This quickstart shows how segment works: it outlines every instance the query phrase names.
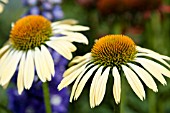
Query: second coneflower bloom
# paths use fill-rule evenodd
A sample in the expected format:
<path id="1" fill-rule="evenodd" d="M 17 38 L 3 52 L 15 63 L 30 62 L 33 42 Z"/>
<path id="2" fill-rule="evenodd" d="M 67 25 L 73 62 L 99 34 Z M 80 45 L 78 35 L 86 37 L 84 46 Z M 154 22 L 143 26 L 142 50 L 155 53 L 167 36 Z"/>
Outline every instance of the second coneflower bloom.
<path id="1" fill-rule="evenodd" d="M 114 80 L 113 89 L 113 93 L 116 104 L 120 103 L 121 95 L 121 72 L 122 70 L 128 82 L 132 89 L 135 93 L 141 100 L 145 99 L 145 91 L 141 80 L 151 89 L 155 92 L 158 92 L 157 86 L 152 76 L 154 77 L 164 85 L 166 84 L 166 80 L 165 80 L 164 76 L 170 77 L 170 71 L 168 70 L 170 67 L 166 60 L 170 60 L 170 57 L 165 56 L 157 53 L 151 50 L 136 46 L 132 39 L 127 36 L 121 35 L 108 35 L 99 39 L 94 45 L 90 53 L 83 56 L 78 56 L 73 59 L 70 63 L 71 67 L 65 71 L 63 75 L 63 79 L 57 88 L 60 90 L 65 87 L 66 87 L 70 84 L 75 80 L 71 93 L 70 102 L 74 99 L 75 101 L 79 97 L 83 89 L 89 78 L 93 77 L 90 89 L 90 104 L 91 108 L 99 105 L 102 101 L 104 97 L 106 91 L 106 87 L 107 81 L 109 76 L 113 76 Z"/>
<path id="2" fill-rule="evenodd" d="M 45 82 L 46 80 L 50 81 L 51 79 L 51 74 L 53 77 L 55 72 L 54 67 L 54 63 L 52 57 L 49 52 L 48 47 L 52 48 L 64 57 L 69 60 L 72 58 L 72 54 L 76 49 L 76 47 L 71 43 L 73 42 L 77 42 L 81 43 L 88 44 L 88 40 L 87 39 L 83 34 L 75 32 L 73 31 L 84 31 L 89 29 L 88 27 L 77 25 L 74 24 L 78 23 L 74 20 L 67 20 L 59 21 L 52 23 L 48 20 L 42 16 L 35 15 L 31 15 L 22 18 L 19 20 L 14 24 L 13 23 L 12 29 L 10 33 L 9 40 L 0 50 L 0 84 L 5 87 L 7 86 L 10 80 L 14 74 L 17 69 L 18 71 L 17 84 L 19 93 L 20 95 L 24 88 L 29 90 L 32 85 L 35 73 L 35 69 L 38 76 L 42 82 Z"/>

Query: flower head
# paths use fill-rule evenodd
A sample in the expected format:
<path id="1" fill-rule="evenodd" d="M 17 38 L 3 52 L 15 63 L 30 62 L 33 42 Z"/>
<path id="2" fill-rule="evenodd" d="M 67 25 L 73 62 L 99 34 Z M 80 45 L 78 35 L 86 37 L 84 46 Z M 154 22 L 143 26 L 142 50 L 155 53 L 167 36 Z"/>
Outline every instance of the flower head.
<path id="1" fill-rule="evenodd" d="M 53 77 L 55 72 L 54 69 L 54 63 L 49 51 L 46 46 L 50 47 L 66 58 L 70 60 L 72 58 L 72 54 L 76 49 L 76 47 L 71 43 L 73 42 L 77 42 L 81 43 L 88 44 L 88 40 L 87 39 L 83 34 L 75 32 L 73 31 L 84 31 L 89 29 L 90 28 L 84 26 L 76 25 L 74 25 L 78 22 L 74 20 L 67 20 L 59 21 L 52 23 L 44 17 L 36 15 L 32 15 L 21 18 L 20 20 L 19 20 L 14 24 L 10 33 L 10 37 L 8 42 L 0 49 L 0 84 L 5 87 L 7 86 L 10 80 L 14 74 L 18 66 L 18 76 L 17 80 L 18 90 L 20 94 L 23 90 L 25 86 L 25 89 L 30 89 L 31 86 L 33 82 L 34 76 L 36 74 L 34 70 L 36 69 L 37 74 L 41 81 L 44 82 L 47 80 L 50 81 L 51 79 L 51 74 Z"/>
<path id="2" fill-rule="evenodd" d="M 141 100 L 145 99 L 145 91 L 143 85 L 140 80 L 140 79 L 151 89 L 155 92 L 158 92 L 157 86 L 154 80 L 151 75 L 154 77 L 164 85 L 167 83 L 162 75 L 170 77 L 170 70 L 169 72 L 170 65 L 165 61 L 170 59 L 170 57 L 165 56 L 157 53 L 151 50 L 136 46 L 132 39 L 127 36 L 121 35 L 108 35 L 99 39 L 94 45 L 90 53 L 88 53 L 83 56 L 78 56 L 73 59 L 70 63 L 70 68 L 65 71 L 63 75 L 63 79 L 57 88 L 60 90 L 70 84 L 75 80 L 75 82 L 72 89 L 70 100 L 71 103 L 73 99 L 77 100 L 81 93 L 85 85 L 89 78 L 93 78 L 90 89 L 90 105 L 92 108 L 99 105 L 103 99 L 105 94 L 107 81 L 109 76 L 114 76 L 113 93 L 116 104 L 120 103 L 121 96 L 121 72 L 122 70 L 128 82 L 132 89 Z"/>
<path id="3" fill-rule="evenodd" d="M 10 41 L 12 45 L 15 49 L 20 50 L 26 51 L 30 49 L 34 49 L 35 47 L 39 47 L 42 43 L 49 40 L 49 36 L 50 38 L 52 35 L 52 30 L 50 21 L 41 16 L 36 16 L 32 15 L 21 19 L 16 22 L 14 27 L 12 29 L 10 35 Z"/>
<path id="4" fill-rule="evenodd" d="M 122 36 L 118 35 L 112 36 L 108 35 L 104 37 L 98 40 L 98 41 L 93 47 L 91 51 L 91 54 L 93 58 L 94 62 L 98 63 L 102 65 L 109 66 L 109 65 L 112 66 L 123 64 L 125 64 L 130 60 L 134 59 L 134 56 L 136 53 L 135 43 L 128 37 L 126 36 Z"/>
<path id="5" fill-rule="evenodd" d="M 30 90 L 29 91 L 25 90 L 23 92 L 20 96 L 17 92 L 17 91 L 16 87 L 8 88 L 7 93 L 9 97 L 8 108 L 14 113 L 25 113 L 29 112 L 34 113 L 45 113 L 45 109 L 44 98 L 42 87 L 42 83 L 41 81 L 37 81 L 37 79 L 34 79 L 34 82 Z M 50 50 L 50 53 L 53 55 L 51 56 L 59 61 L 55 63 L 55 69 L 58 71 L 54 74 L 58 76 L 53 77 L 49 84 L 50 102 L 52 110 L 53 113 L 67 113 L 68 111 L 69 97 L 68 88 L 66 88 L 61 91 L 56 90 L 56 86 L 58 85 L 62 78 L 62 73 L 63 73 L 68 62 L 68 61 L 57 53 L 52 50 Z M 14 81 L 16 82 L 15 79 Z M 23 100 L 25 101 L 20 101 Z M 38 106 L 38 110 L 37 108 Z"/>

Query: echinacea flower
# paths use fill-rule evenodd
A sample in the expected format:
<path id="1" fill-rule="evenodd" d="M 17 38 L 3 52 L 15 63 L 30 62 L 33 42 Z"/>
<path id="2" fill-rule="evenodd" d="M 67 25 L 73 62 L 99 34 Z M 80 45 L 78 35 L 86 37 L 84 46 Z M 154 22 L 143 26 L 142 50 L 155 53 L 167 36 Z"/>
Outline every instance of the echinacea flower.
<path id="1" fill-rule="evenodd" d="M 140 80 L 140 79 L 151 89 L 155 92 L 158 92 L 157 86 L 154 80 L 151 75 L 154 77 L 164 85 L 166 84 L 166 80 L 165 80 L 164 76 L 170 77 L 170 71 L 168 70 L 170 67 L 166 60 L 170 60 L 170 57 L 159 54 L 151 50 L 137 46 L 135 44 L 132 39 L 127 36 L 121 35 L 108 35 L 99 39 L 94 45 L 90 53 L 88 53 L 83 56 L 78 56 L 73 59 L 69 64 L 73 66 L 66 70 L 63 75 L 63 79 L 57 88 L 60 90 L 65 87 L 66 87 L 70 84 L 75 80 L 75 82 L 72 89 L 70 100 L 71 103 L 73 99 L 77 100 L 89 78 L 93 78 L 91 83 L 90 90 L 90 104 L 91 108 L 99 105 L 102 101 L 104 97 L 106 91 L 106 87 L 107 81 L 109 76 L 113 76 L 114 80 L 113 89 L 113 93 L 116 104 L 120 103 L 121 95 L 121 72 L 122 70 L 128 82 L 132 89 L 135 93 L 141 100 L 145 99 L 145 91 L 143 85 Z"/>
<path id="2" fill-rule="evenodd" d="M 35 69 L 36 71 L 38 76 L 41 81 L 44 82 L 47 80 L 50 81 L 51 79 L 51 74 L 53 77 L 55 72 L 54 67 L 54 63 L 49 51 L 47 48 L 47 46 L 53 49 L 60 54 L 65 57 L 65 58 L 70 60 L 72 58 L 72 54 L 76 49 L 76 47 L 71 43 L 73 42 L 77 42 L 81 43 L 88 44 L 88 40 L 87 39 L 83 34 L 75 32 L 73 31 L 85 31 L 89 29 L 89 28 L 84 26 L 76 25 L 74 25 L 78 22 L 74 20 L 66 20 L 54 22 L 52 23 L 48 20 L 42 16 L 35 15 L 31 15 L 22 18 L 19 20 L 14 24 L 10 33 L 9 40 L 0 50 L 0 84 L 4 87 L 6 87 L 17 69 L 18 67 L 18 74 L 17 81 L 18 91 L 20 95 L 25 87 L 25 89 L 30 89 L 31 85 L 32 85 L 35 73 Z"/>
<path id="3" fill-rule="evenodd" d="M 45 113 L 45 107 L 43 91 L 42 86 L 42 82 L 37 79 L 38 77 L 36 76 L 34 80 L 34 82 L 30 90 L 24 90 L 21 95 L 18 94 L 17 89 L 16 87 L 12 87 L 8 88 L 7 93 L 9 98 L 8 99 L 8 105 L 9 111 L 10 109 L 12 113 Z M 50 103 L 52 113 L 68 113 L 69 97 L 69 93 L 68 88 L 65 88 L 61 91 L 56 90 L 56 88 L 60 82 L 62 78 L 62 75 L 65 70 L 67 63 L 68 65 L 68 60 L 67 60 L 60 55 L 58 53 L 51 49 L 49 49 L 52 56 L 54 60 L 55 68 L 56 72 L 55 75 L 49 83 Z M 17 73 L 15 73 L 13 81 L 16 82 L 16 77 Z M 23 100 L 25 101 L 20 101 Z"/>

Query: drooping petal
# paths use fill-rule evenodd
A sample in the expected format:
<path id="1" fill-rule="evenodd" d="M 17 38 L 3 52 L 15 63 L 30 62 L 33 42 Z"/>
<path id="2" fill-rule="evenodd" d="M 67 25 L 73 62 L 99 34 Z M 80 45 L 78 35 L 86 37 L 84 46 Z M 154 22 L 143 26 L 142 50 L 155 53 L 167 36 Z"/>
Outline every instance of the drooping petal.
<path id="1" fill-rule="evenodd" d="M 32 85 L 34 77 L 34 65 L 33 58 L 33 54 L 32 50 L 28 50 L 26 57 L 24 71 L 24 83 L 25 89 L 30 89 L 30 88 Z"/>
<path id="2" fill-rule="evenodd" d="M 2 86 L 9 82 L 16 70 L 18 64 L 22 55 L 22 52 L 20 51 L 15 50 L 17 51 L 12 50 L 14 51 L 13 54 L 9 55 L 8 60 L 2 65 L 1 65 L 4 69 L 1 73 L 1 84 Z"/>
<path id="3" fill-rule="evenodd" d="M 51 41 L 47 41 L 46 44 L 50 47 L 52 48 L 64 57 L 69 60 L 71 60 L 72 56 L 72 54 L 70 50 L 68 50 L 70 49 L 64 46 L 60 46 L 62 45 L 59 43 L 55 43 Z"/>
<path id="4" fill-rule="evenodd" d="M 47 66 L 47 62 L 46 64 L 47 61 L 45 59 L 44 53 L 43 55 L 42 52 L 38 49 L 40 59 L 39 57 L 39 63 L 41 66 L 42 73 L 45 79 L 46 82 L 46 80 L 50 81 L 51 79 L 51 75 L 50 71 Z"/>
<path id="5" fill-rule="evenodd" d="M 52 40 L 57 38 L 59 38 L 54 35 L 58 35 L 62 33 L 61 32 L 65 31 L 61 29 L 54 29 L 56 30 L 52 30 L 52 32 L 53 36 L 49 38 L 52 38 Z M 55 36 L 55 37 L 54 38 L 54 36 Z"/>
<path id="6" fill-rule="evenodd" d="M 64 72 L 63 77 L 66 77 L 67 76 L 78 69 L 80 67 L 85 64 L 89 62 L 90 61 L 86 60 L 84 61 L 83 61 L 80 63 L 71 67 Z"/>
<path id="7" fill-rule="evenodd" d="M 1 72 L 5 69 L 4 68 L 3 66 L 5 62 L 9 62 L 7 61 L 10 59 L 13 52 L 15 51 L 8 50 L 8 51 L 4 53 L 4 54 L 0 59 L 0 72 Z M 10 57 L 9 59 L 8 56 L 9 57 Z M 1 77 L 1 73 L 0 74 Z"/>
<path id="8" fill-rule="evenodd" d="M 91 65 L 89 65 L 86 67 L 87 64 L 86 65 L 84 65 L 81 67 L 82 68 L 82 71 L 80 74 L 77 78 L 73 86 L 73 85 L 72 92 L 71 91 L 70 102 L 72 102 L 72 100 L 75 94 L 75 91 L 76 91 L 77 87 L 80 80 L 87 70 L 89 69 L 89 67 L 91 67 L 92 66 L 92 64 Z M 74 100 L 76 100 L 76 98 L 74 98 Z M 86 68 L 85 68 L 86 67 Z"/>
<path id="9" fill-rule="evenodd" d="M 57 25 L 52 27 L 54 31 L 56 29 L 61 29 L 71 31 L 84 31 L 89 30 L 89 27 L 78 25 L 73 25 L 63 24 L 59 24 L 61 25 Z"/>
<path id="10" fill-rule="evenodd" d="M 157 67 L 151 63 L 146 60 L 147 59 L 141 58 L 136 58 L 135 61 L 139 63 L 149 72 L 159 81 L 164 85 L 168 84 L 166 82 L 166 81 L 161 73 Z"/>
<path id="11" fill-rule="evenodd" d="M 45 83 L 46 79 L 43 72 L 43 65 L 46 65 L 44 64 L 42 65 L 41 61 L 42 63 L 41 55 L 40 51 L 38 47 L 35 48 L 34 56 L 34 60 L 37 73 L 38 76 L 43 83 L 44 81 Z"/>
<path id="12" fill-rule="evenodd" d="M 0 50 L 0 57 L 1 59 L 1 55 L 6 51 L 9 49 L 10 45 L 7 45 L 3 46 Z"/>
<path id="13" fill-rule="evenodd" d="M 77 99 L 80 95 L 86 83 L 96 69 L 97 69 L 98 65 L 97 65 L 93 67 L 84 75 L 79 84 L 77 87 L 77 89 L 75 93 L 75 98 L 77 101 Z"/>
<path id="14" fill-rule="evenodd" d="M 137 58 L 139 56 L 145 56 L 150 57 L 157 60 L 165 65 L 170 68 L 170 65 L 159 56 L 158 55 L 150 54 L 142 53 L 138 53 L 136 54 Z"/>
<path id="15" fill-rule="evenodd" d="M 75 71 L 68 76 L 67 76 L 64 78 L 63 79 L 59 85 L 58 84 L 58 89 L 59 91 L 65 87 L 66 87 L 74 81 L 79 75 L 82 71 L 82 68 L 79 68 L 79 69 Z"/>
<path id="16" fill-rule="evenodd" d="M 160 54 L 149 49 L 140 47 L 141 46 L 136 46 L 136 49 L 140 52 L 148 53 L 157 55 L 161 55 Z"/>
<path id="17" fill-rule="evenodd" d="M 143 58 L 139 58 L 145 62 L 147 62 L 152 65 L 155 66 L 156 69 L 160 71 L 159 72 L 163 74 L 165 76 L 169 77 L 170 79 L 170 71 L 163 66 L 151 60 Z"/>
<path id="18" fill-rule="evenodd" d="M 65 19 L 67 20 L 57 21 L 52 23 L 52 27 L 57 25 L 60 24 L 66 24 L 73 25 L 78 23 L 78 21 L 73 19 Z"/>
<path id="19" fill-rule="evenodd" d="M 137 76 L 131 69 L 124 65 L 122 65 L 122 68 L 124 72 L 125 76 L 126 77 L 128 82 L 133 90 L 136 94 L 141 100 L 145 99 L 145 93 L 144 88 L 142 84 Z"/>
<path id="20" fill-rule="evenodd" d="M 72 91 L 71 91 L 70 102 L 72 102 L 73 98 L 75 94 L 76 89 L 81 78 L 81 79 L 85 72 L 86 72 L 86 70 L 88 69 L 88 67 L 85 69 L 86 65 L 83 65 L 82 67 L 80 67 L 81 72 L 77 78 L 72 88 Z M 85 69 L 85 70 L 84 70 Z"/>
<path id="21" fill-rule="evenodd" d="M 118 67 L 113 67 L 112 74 L 114 78 L 113 92 L 113 93 L 115 100 L 116 104 L 120 103 L 121 91 L 121 81 L 119 72 L 117 68 Z"/>
<path id="22" fill-rule="evenodd" d="M 71 52 L 77 51 L 75 50 L 77 49 L 76 46 L 71 43 L 71 42 L 63 40 L 55 40 L 51 38 L 53 40 L 51 41 L 55 43 L 56 41 L 56 44 L 60 43 L 62 45 L 60 46 L 65 46 L 70 49 Z"/>
<path id="23" fill-rule="evenodd" d="M 63 79 L 59 85 L 58 86 L 58 90 L 60 90 L 72 83 L 82 72 L 84 70 L 86 70 L 90 67 L 88 66 L 93 66 L 91 65 L 87 66 L 85 69 L 85 67 L 83 68 L 79 68 L 73 72 L 71 73 L 69 73 L 71 74 L 67 76 L 63 78 Z"/>
<path id="24" fill-rule="evenodd" d="M 74 32 L 70 32 L 64 31 L 60 33 L 67 36 L 66 38 L 65 36 L 65 40 L 72 42 L 84 43 L 84 44 L 88 45 L 89 42 L 88 41 L 87 37 L 84 35 L 80 33 Z"/>
<path id="25" fill-rule="evenodd" d="M 70 42 L 68 41 L 61 41 L 61 43 L 63 46 L 67 46 L 70 50 L 71 52 L 75 52 L 77 49 L 77 47 Z"/>
<path id="26" fill-rule="evenodd" d="M 166 60 L 170 60 L 170 57 L 163 55 L 160 54 L 148 49 L 137 46 L 136 45 L 136 49 L 140 52 L 148 53 L 149 54 L 153 54 L 153 55 L 161 57 L 161 58 Z"/>
<path id="27" fill-rule="evenodd" d="M 128 63 L 128 64 L 138 75 L 143 81 L 147 86 L 155 92 L 157 92 L 158 91 L 157 86 L 155 82 L 148 72 L 146 71 L 142 68 L 138 66 L 131 63 Z"/>
<path id="28" fill-rule="evenodd" d="M 102 101 L 104 97 L 106 90 L 106 84 L 108 79 L 110 68 L 111 67 L 107 67 L 101 76 L 99 80 L 100 82 L 99 81 L 97 86 L 99 90 L 98 89 L 98 94 L 97 92 L 96 90 L 96 95 L 97 99 L 96 103 L 97 107 Z"/>
<path id="29" fill-rule="evenodd" d="M 103 68 L 105 67 L 103 66 L 101 66 L 97 71 L 95 74 L 91 84 L 90 91 L 90 104 L 91 108 L 94 108 L 96 106 L 95 97 L 96 94 L 95 89 L 97 85 L 100 75 L 101 76 Z"/>
<path id="30" fill-rule="evenodd" d="M 24 89 L 24 70 L 25 64 L 26 52 L 23 52 L 22 55 L 21 60 L 19 65 L 18 74 L 17 81 L 18 93 L 21 94 Z"/>
<path id="31" fill-rule="evenodd" d="M 44 45 L 41 45 L 41 51 L 44 56 L 47 66 L 47 67 L 50 71 L 53 76 L 54 76 L 55 72 L 54 66 L 54 62 L 50 53 Z"/>
<path id="32" fill-rule="evenodd" d="M 91 57 L 91 53 L 88 53 L 83 56 L 78 56 L 74 57 L 74 58 L 69 64 L 69 66 L 71 66 L 75 64 L 83 61 L 87 59 L 91 60 L 90 59 Z"/>
<path id="33" fill-rule="evenodd" d="M 9 51 L 8 49 L 0 59 L 0 65 L 3 65 L 4 63 L 9 61 L 11 57 L 11 55 L 16 51 L 12 49 L 9 49 Z"/>

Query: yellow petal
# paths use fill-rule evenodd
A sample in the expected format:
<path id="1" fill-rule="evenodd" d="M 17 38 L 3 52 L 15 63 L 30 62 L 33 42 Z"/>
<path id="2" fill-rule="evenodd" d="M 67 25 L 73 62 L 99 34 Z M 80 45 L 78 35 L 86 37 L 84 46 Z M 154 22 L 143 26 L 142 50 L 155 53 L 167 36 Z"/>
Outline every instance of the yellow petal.
<path id="1" fill-rule="evenodd" d="M 99 82 L 97 87 L 101 87 L 97 89 L 99 89 L 98 94 L 96 91 L 97 95 L 97 98 L 96 105 L 99 105 L 102 101 L 104 97 L 106 90 L 106 86 L 109 74 L 110 68 L 111 67 L 107 67 L 101 76 L 99 80 L 101 82 Z M 99 85 L 99 83 L 100 83 L 100 84 Z"/>
<path id="2" fill-rule="evenodd" d="M 81 72 L 77 78 L 72 88 L 70 99 L 70 101 L 71 103 L 75 94 L 75 92 L 77 88 L 79 82 L 82 77 L 88 68 L 84 68 L 86 67 L 86 65 L 82 65 L 84 66 L 80 67 L 80 70 Z"/>
<path id="3" fill-rule="evenodd" d="M 51 38 L 52 42 L 53 42 L 55 43 L 55 41 L 57 45 L 59 42 L 61 46 L 65 46 L 70 49 L 71 52 L 77 51 L 75 50 L 77 49 L 75 45 L 74 46 L 71 42 L 64 40 L 56 40 L 59 38 L 55 38 L 57 39 L 55 40 Z"/>
<path id="4" fill-rule="evenodd" d="M 40 62 L 39 62 L 41 66 L 42 69 L 42 73 L 45 78 L 45 80 L 48 79 L 46 80 L 51 81 L 51 73 L 49 68 L 47 66 L 49 65 L 45 62 L 48 62 L 48 60 L 46 61 L 44 54 L 42 54 L 41 50 L 40 52 L 40 59 L 39 57 Z"/>
<path id="5" fill-rule="evenodd" d="M 25 89 L 30 89 L 32 85 L 34 78 L 34 65 L 33 58 L 33 54 L 32 50 L 28 50 L 25 63 L 24 72 L 24 83 Z"/>
<path id="6" fill-rule="evenodd" d="M 168 84 L 166 82 L 166 81 L 161 73 L 157 67 L 150 62 L 148 62 L 148 60 L 144 58 L 136 58 L 135 61 L 139 63 L 149 72 L 159 81 L 164 85 Z"/>
<path id="7" fill-rule="evenodd" d="M 121 82 L 120 75 L 118 71 L 117 67 L 113 67 L 112 74 L 114 78 L 113 92 L 113 93 L 115 100 L 116 104 L 120 103 L 121 91 Z"/>
<path id="8" fill-rule="evenodd" d="M 46 63 L 48 68 L 53 76 L 54 76 L 55 72 L 54 66 L 54 62 L 50 53 L 47 48 L 43 45 L 41 47 L 41 51 L 45 58 Z"/>
<path id="9" fill-rule="evenodd" d="M 69 68 L 64 72 L 63 77 L 65 77 L 77 70 L 78 68 L 86 64 L 87 63 L 88 63 L 86 60 L 81 62 L 80 63 Z"/>
<path id="10" fill-rule="evenodd" d="M 90 107 L 93 108 L 96 106 L 95 96 L 97 95 L 95 91 L 97 91 L 94 89 L 96 89 L 98 82 L 99 79 L 102 73 L 102 71 L 104 67 L 105 66 L 101 66 L 97 71 L 95 74 L 91 84 L 90 91 Z"/>
<path id="11" fill-rule="evenodd" d="M 166 66 L 170 68 L 170 65 L 165 61 L 158 55 L 150 54 L 141 53 L 137 53 L 137 56 L 147 56 L 157 60 L 162 63 L 166 65 Z"/>
<path id="12" fill-rule="evenodd" d="M 4 53 L 4 54 L 0 59 L 0 75 L 1 77 L 1 73 L 4 69 L 5 68 L 1 66 L 5 64 L 4 63 L 9 61 L 9 60 L 11 57 L 11 56 L 14 51 L 8 50 L 8 51 Z M 10 57 L 9 59 L 8 57 L 9 57 Z"/>
<path id="13" fill-rule="evenodd" d="M 57 21 L 52 23 L 52 27 L 57 25 L 60 24 L 66 24 L 73 25 L 78 23 L 78 21 L 73 19 L 64 19 L 66 20 Z"/>
<path id="14" fill-rule="evenodd" d="M 67 36 L 66 38 L 65 36 L 65 40 L 67 40 L 71 42 L 74 42 L 83 43 L 87 45 L 88 45 L 89 42 L 88 41 L 87 37 L 84 35 L 80 33 L 74 32 L 73 32 L 64 31 L 60 33 Z"/>
<path id="15" fill-rule="evenodd" d="M 0 59 L 2 55 L 3 53 L 4 55 L 4 52 L 8 50 L 10 46 L 11 45 L 7 45 L 3 46 L 0 50 Z"/>
<path id="16" fill-rule="evenodd" d="M 128 64 L 138 75 L 149 88 L 156 92 L 158 91 L 157 86 L 155 82 L 148 72 L 146 71 L 142 68 L 138 66 L 131 63 L 128 63 Z"/>
<path id="17" fill-rule="evenodd" d="M 60 90 L 72 83 L 82 72 L 82 69 L 85 68 L 85 67 L 81 68 L 80 68 L 69 74 L 68 76 L 64 77 L 60 84 L 58 86 L 59 91 Z"/>
<path id="18" fill-rule="evenodd" d="M 71 25 L 65 24 L 61 24 L 59 25 L 53 26 L 52 28 L 53 30 L 58 29 L 66 30 L 71 31 L 84 31 L 89 30 L 89 27 L 78 25 Z"/>
<path id="19" fill-rule="evenodd" d="M 70 50 L 68 50 L 70 49 L 66 47 L 61 45 L 60 43 L 55 43 L 51 41 L 47 41 L 46 44 L 50 47 L 52 48 L 64 57 L 69 60 L 71 60 L 72 56 L 72 54 Z"/>
<path id="20" fill-rule="evenodd" d="M 41 54 L 41 53 L 38 47 L 35 48 L 34 57 L 35 65 L 38 77 L 39 77 L 42 82 L 45 82 L 46 80 L 45 76 L 43 75 L 46 74 L 42 72 L 45 71 L 43 69 L 43 65 L 44 65 L 46 64 L 42 64 L 42 60 L 43 61 L 41 57 L 42 57 Z"/>
<path id="21" fill-rule="evenodd" d="M 122 68 L 126 77 L 128 82 L 133 90 L 136 94 L 141 100 L 145 99 L 145 93 L 144 88 L 142 84 L 135 73 L 129 68 L 127 66 L 123 65 L 122 64 Z"/>
<path id="22" fill-rule="evenodd" d="M 9 82 L 16 70 L 18 64 L 20 60 L 22 53 L 21 51 L 14 51 L 13 54 L 12 54 L 8 56 L 8 60 L 2 65 L 1 65 L 4 69 L 1 73 L 1 84 L 2 86 Z"/>
<path id="23" fill-rule="evenodd" d="M 78 56 L 74 57 L 74 58 L 69 64 L 69 66 L 71 66 L 77 63 L 82 62 L 85 60 L 88 61 L 91 59 L 91 53 L 88 53 L 83 56 Z"/>
<path id="24" fill-rule="evenodd" d="M 19 66 L 18 74 L 17 81 L 18 93 L 21 94 L 24 89 L 24 71 L 25 63 L 26 53 L 25 52 L 21 53 L 23 54 L 21 58 L 21 60 Z"/>
<path id="25" fill-rule="evenodd" d="M 86 83 L 93 73 L 98 67 L 98 65 L 97 65 L 93 67 L 83 76 L 83 77 L 80 82 L 75 93 L 75 98 L 77 101 L 77 99 L 80 95 Z"/>
<path id="26" fill-rule="evenodd" d="M 156 56 L 161 57 L 161 58 L 166 60 L 170 60 L 170 57 L 163 55 L 160 54 L 151 50 L 137 46 L 136 49 L 140 52 L 142 52 L 155 55 Z"/>

